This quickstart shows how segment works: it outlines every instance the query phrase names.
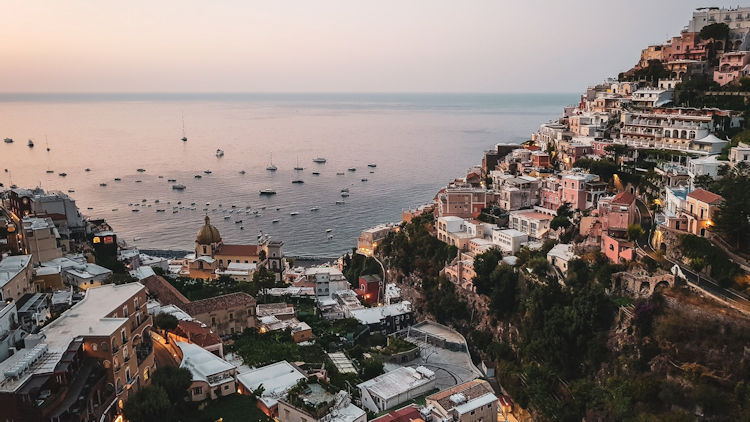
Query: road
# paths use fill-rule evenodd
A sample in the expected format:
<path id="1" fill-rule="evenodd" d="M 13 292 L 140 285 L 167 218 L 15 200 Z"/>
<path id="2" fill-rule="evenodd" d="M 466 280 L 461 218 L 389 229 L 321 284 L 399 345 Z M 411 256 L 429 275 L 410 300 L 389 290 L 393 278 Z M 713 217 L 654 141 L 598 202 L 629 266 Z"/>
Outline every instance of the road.
<path id="1" fill-rule="evenodd" d="M 173 355 L 169 347 L 163 344 L 158 341 L 153 341 L 154 351 L 154 357 L 157 367 L 166 366 L 172 366 L 174 367 L 179 366 L 179 363 Z"/>

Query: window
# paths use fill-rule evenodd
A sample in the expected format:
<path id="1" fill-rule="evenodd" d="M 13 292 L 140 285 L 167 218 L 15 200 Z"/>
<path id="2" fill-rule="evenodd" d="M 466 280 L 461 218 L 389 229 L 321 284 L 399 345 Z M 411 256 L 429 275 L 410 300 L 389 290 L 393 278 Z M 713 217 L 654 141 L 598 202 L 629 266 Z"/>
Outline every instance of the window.
<path id="1" fill-rule="evenodd" d="M 97 345 L 96 343 L 92 343 L 91 346 L 92 351 L 96 352 L 97 350 Z"/>
<path id="2" fill-rule="evenodd" d="M 230 312 L 229 315 L 229 320 L 232 321 L 234 320 L 234 314 Z"/>
<path id="3" fill-rule="evenodd" d="M 144 367 L 143 374 L 144 380 L 148 380 L 150 376 L 150 368 L 146 367 L 145 369 Z"/>
<path id="4" fill-rule="evenodd" d="M 123 317 L 128 317 L 128 308 L 127 306 L 123 306 L 122 310 L 123 312 Z"/>
<path id="5" fill-rule="evenodd" d="M 137 310 L 138 310 L 139 306 L 139 299 L 136 297 L 134 300 L 134 309 Z"/>
<path id="6" fill-rule="evenodd" d="M 216 318 L 217 317 L 213 316 L 211 318 L 211 324 L 215 326 L 216 324 Z"/>
<path id="7" fill-rule="evenodd" d="M 201 395 L 202 393 L 202 387 L 197 387 L 193 388 L 193 395 Z"/>
<path id="8" fill-rule="evenodd" d="M 109 350 L 109 346 L 108 344 L 103 342 L 101 345 L 101 347 L 102 351 L 107 352 Z"/>

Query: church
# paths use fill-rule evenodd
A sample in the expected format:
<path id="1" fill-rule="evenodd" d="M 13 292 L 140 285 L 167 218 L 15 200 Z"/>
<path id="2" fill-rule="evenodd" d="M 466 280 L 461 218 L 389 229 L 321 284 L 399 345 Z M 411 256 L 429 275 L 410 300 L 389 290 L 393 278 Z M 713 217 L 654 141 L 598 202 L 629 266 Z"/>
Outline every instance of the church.
<path id="1" fill-rule="evenodd" d="M 199 230 L 196 236 L 194 248 L 194 257 L 187 262 L 190 278 L 217 279 L 217 270 L 222 271 L 228 268 L 230 264 L 251 264 L 262 265 L 280 275 L 286 266 L 283 257 L 283 242 L 270 240 L 267 236 L 263 236 L 261 245 L 253 244 L 244 245 L 240 244 L 225 244 L 222 239 L 219 230 L 210 223 L 210 218 L 206 215 L 204 224 Z"/>

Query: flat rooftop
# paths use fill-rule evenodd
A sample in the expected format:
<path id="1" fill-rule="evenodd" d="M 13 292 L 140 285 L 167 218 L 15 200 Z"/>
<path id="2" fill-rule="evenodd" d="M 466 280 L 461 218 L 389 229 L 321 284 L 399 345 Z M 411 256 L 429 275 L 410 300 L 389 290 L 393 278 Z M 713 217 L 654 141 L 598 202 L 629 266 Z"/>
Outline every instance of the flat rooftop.
<path id="1" fill-rule="evenodd" d="M 278 400 L 284 397 L 288 391 L 296 385 L 301 380 L 306 378 L 305 374 L 295 366 L 286 361 L 281 361 L 272 364 L 245 372 L 237 376 L 238 382 L 247 389 L 253 391 L 257 389 L 260 385 L 263 385 L 264 390 L 260 398 L 266 406 L 271 407 L 277 404 Z"/>

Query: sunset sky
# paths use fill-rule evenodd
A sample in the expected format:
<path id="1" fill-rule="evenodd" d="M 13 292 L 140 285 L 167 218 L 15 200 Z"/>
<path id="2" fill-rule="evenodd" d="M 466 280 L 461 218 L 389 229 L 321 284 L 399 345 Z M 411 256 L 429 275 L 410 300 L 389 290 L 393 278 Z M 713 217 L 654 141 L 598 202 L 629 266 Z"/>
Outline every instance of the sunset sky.
<path id="1" fill-rule="evenodd" d="M 602 1 L 594 0 L 545 1 L 537 0 L 510 1 L 502 0 L 449 1 L 437 0 L 319 1 L 175 0 L 95 1 L 85 0 L 45 1 L 5 0 L 0 10 L 0 92 L 573 92 L 634 65 L 642 48 L 676 34 L 687 23 L 695 6 L 736 6 L 737 1 L 669 0 Z"/>

